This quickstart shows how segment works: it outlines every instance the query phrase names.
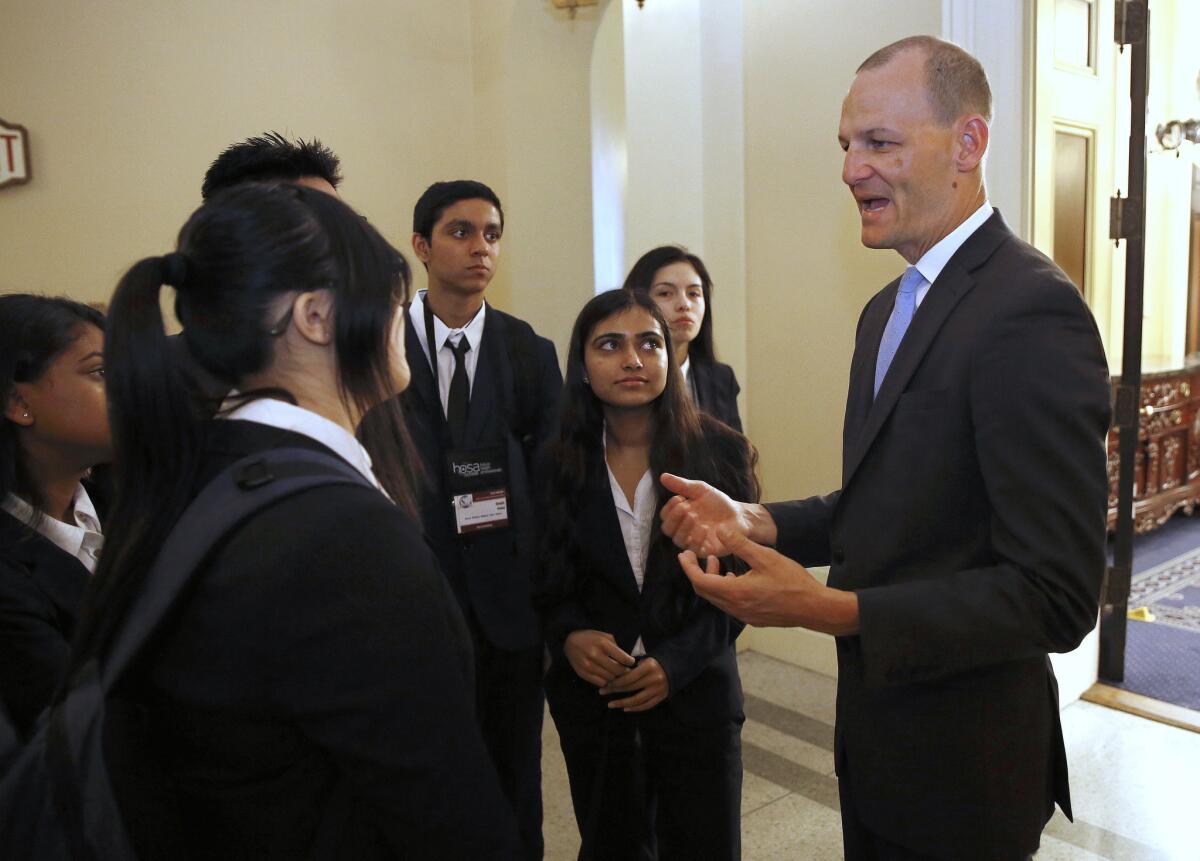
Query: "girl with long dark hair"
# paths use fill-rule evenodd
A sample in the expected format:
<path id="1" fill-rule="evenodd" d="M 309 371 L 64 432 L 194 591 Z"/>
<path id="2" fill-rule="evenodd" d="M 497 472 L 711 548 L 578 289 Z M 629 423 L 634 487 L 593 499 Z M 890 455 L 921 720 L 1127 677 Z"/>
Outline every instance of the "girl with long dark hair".
<path id="1" fill-rule="evenodd" d="M 106 355 L 116 470 L 116 495 L 108 541 L 88 599 L 73 664 L 105 659 L 136 595 L 155 586 L 145 574 L 183 510 L 213 476 L 248 455 L 281 447 L 310 449 L 345 461 L 364 478 L 361 484 L 328 485 L 297 493 L 252 516 L 212 552 L 172 617 L 115 689 L 107 726 L 115 792 L 141 858 L 504 858 L 516 841 L 512 821 L 474 721 L 470 643 L 463 619 L 413 519 L 404 435 L 393 397 L 409 380 L 400 333 L 410 273 L 401 255 L 348 206 L 330 195 L 300 186 L 247 184 L 216 195 L 192 215 L 180 233 L 176 252 L 137 262 L 119 283 L 111 304 Z M 233 392 L 214 419 L 183 370 L 191 361 Z M 173 285 L 183 344 L 168 342 L 159 303 L 162 285 Z"/>
<path id="2" fill-rule="evenodd" d="M 741 432 L 742 426 L 737 401 L 740 389 L 732 367 L 717 360 L 714 345 L 712 315 L 712 280 L 701 258 L 679 245 L 668 245 L 655 248 L 643 254 L 630 270 L 623 287 L 651 299 L 659 309 L 670 328 L 676 360 L 681 369 L 689 391 L 698 408 Z"/>
<path id="3" fill-rule="evenodd" d="M 584 305 L 572 333 L 558 435 L 544 458 L 548 516 L 540 592 L 552 662 L 546 681 L 547 698 L 560 736 L 585 858 L 733 859 L 739 856 L 742 696 L 733 643 L 742 625 L 695 596 L 678 564 L 675 549 L 659 528 L 659 510 L 669 496 L 657 479 L 664 472 L 705 475 L 736 499 L 757 499 L 754 450 L 742 435 L 695 410 L 671 349 L 671 332 L 653 302 L 631 290 L 602 293 Z"/>
<path id="4" fill-rule="evenodd" d="M 62 680 L 87 583 L 98 559 L 103 540 L 100 511 L 84 480 L 92 467 L 112 457 L 104 384 L 104 316 L 97 310 L 72 300 L 23 294 L 0 296 L 0 400 L 4 408 L 0 423 L 0 704 L 21 735 L 27 735 Z"/>

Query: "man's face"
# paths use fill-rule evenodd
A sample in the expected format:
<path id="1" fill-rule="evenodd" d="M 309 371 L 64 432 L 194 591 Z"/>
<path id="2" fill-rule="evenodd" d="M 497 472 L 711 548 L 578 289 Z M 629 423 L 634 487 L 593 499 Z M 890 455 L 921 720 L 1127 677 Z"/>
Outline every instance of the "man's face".
<path id="1" fill-rule="evenodd" d="M 861 240 L 866 247 L 895 249 L 910 263 L 914 263 L 961 220 L 955 204 L 958 176 L 954 162 L 955 125 L 943 127 L 936 119 L 926 91 L 923 52 L 919 50 L 906 50 L 881 67 L 858 73 L 844 101 L 838 139 L 846 154 L 842 177 L 857 202 L 861 221 Z"/>
<path id="2" fill-rule="evenodd" d="M 419 234 L 413 236 L 414 252 L 427 267 L 430 284 L 462 294 L 482 293 L 492 280 L 499 254 L 502 231 L 500 213 L 491 202 L 481 199 L 466 199 L 454 203 L 447 207 L 432 228 L 429 240 Z"/>

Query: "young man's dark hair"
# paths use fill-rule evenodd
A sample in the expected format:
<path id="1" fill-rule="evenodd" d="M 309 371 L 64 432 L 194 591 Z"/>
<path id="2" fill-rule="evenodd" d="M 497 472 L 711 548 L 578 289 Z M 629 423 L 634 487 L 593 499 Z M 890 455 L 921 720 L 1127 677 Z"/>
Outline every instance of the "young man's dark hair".
<path id="1" fill-rule="evenodd" d="M 423 236 L 426 240 L 430 240 L 433 227 L 441 217 L 446 208 L 462 200 L 477 199 L 485 200 L 494 206 L 499 214 L 501 229 L 504 223 L 504 214 L 500 200 L 493 190 L 483 183 L 471 180 L 439 181 L 428 187 L 415 204 L 413 218 L 413 233 Z"/>
<path id="2" fill-rule="evenodd" d="M 306 178 L 322 180 L 335 190 L 341 181 L 340 162 L 337 156 L 317 139 L 290 141 L 278 132 L 270 132 L 229 146 L 217 157 L 207 171 L 202 186 L 202 197 L 207 200 L 218 191 L 249 181 L 294 181 Z"/>

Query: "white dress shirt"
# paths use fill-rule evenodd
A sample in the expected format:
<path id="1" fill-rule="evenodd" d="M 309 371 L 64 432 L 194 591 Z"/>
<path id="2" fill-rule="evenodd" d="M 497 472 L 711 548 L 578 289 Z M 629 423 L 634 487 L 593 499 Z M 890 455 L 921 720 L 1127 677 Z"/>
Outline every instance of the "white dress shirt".
<path id="1" fill-rule="evenodd" d="M 249 421 L 301 434 L 329 448 L 352 466 L 374 486 L 382 491 L 383 489 L 373 471 L 371 458 L 366 450 L 353 435 L 340 425 L 312 411 L 281 400 L 266 398 L 258 398 L 225 412 L 226 407 L 233 405 L 228 399 L 217 417 L 221 419 Z"/>
<path id="2" fill-rule="evenodd" d="M 457 347 L 460 338 L 466 337 L 471 349 L 463 356 L 468 378 L 468 392 L 472 391 L 475 373 L 478 363 L 486 316 L 486 301 L 466 326 L 452 329 L 440 320 L 436 314 L 432 315 L 434 341 L 438 344 L 437 359 L 437 378 L 440 398 L 444 413 L 448 407 L 449 390 L 455 367 L 455 356 L 447 341 Z M 428 362 L 430 354 L 425 325 L 424 297 L 427 291 L 418 292 L 411 302 L 409 312 L 418 339 Z"/>
<path id="3" fill-rule="evenodd" d="M 34 522 L 36 531 L 84 565 L 89 571 L 94 573 L 103 543 L 103 536 L 96 511 L 85 488 L 80 483 L 77 487 L 72 504 L 72 522 L 68 523 L 60 521 L 44 513 Z M 10 492 L 3 501 L 2 508 L 23 523 L 27 523 L 34 519 L 34 509 L 28 502 Z"/>
<path id="4" fill-rule="evenodd" d="M 917 288 L 915 298 L 916 307 L 919 307 L 929 289 L 951 258 L 970 236 L 990 218 L 995 209 L 986 200 L 985 203 L 955 229 L 926 252 L 914 266 L 921 274 L 924 280 Z"/>
<path id="5" fill-rule="evenodd" d="M 680 366 L 680 370 L 686 384 L 686 389 L 693 402 L 698 404 L 698 399 L 695 387 L 695 383 L 690 373 L 690 356 L 689 355 Z"/>
<path id="6" fill-rule="evenodd" d="M 628 558 L 639 592 L 643 589 L 646 561 L 652 537 L 652 529 L 656 503 L 654 482 L 650 469 L 643 474 L 635 491 L 634 505 L 630 507 L 629 502 L 618 481 L 606 461 L 611 490 Z M 632 652 L 633 657 L 640 657 L 646 654 L 642 640 L 639 635 Z M 604 447 L 607 451 L 607 437 L 604 433 Z"/>

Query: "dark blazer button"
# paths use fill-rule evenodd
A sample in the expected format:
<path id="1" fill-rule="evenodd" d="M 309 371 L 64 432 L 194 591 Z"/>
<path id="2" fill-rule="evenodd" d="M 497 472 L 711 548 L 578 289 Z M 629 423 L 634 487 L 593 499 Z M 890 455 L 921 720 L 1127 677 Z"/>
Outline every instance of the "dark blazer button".
<path id="1" fill-rule="evenodd" d="M 845 562 L 845 553 L 839 548 L 832 551 L 831 559 L 833 564 L 840 565 Z"/>

